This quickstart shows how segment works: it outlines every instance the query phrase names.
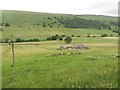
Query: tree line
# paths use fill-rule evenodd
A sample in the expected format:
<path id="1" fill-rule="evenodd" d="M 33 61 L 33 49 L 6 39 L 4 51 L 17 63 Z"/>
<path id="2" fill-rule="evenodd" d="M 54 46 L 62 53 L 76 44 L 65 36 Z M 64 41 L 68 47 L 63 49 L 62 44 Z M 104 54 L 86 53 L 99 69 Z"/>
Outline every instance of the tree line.
<path id="1" fill-rule="evenodd" d="M 111 29 L 110 25 L 114 25 L 117 26 L 117 23 L 116 22 L 112 22 L 111 20 L 110 24 L 107 24 L 97 20 L 88 20 L 81 18 L 73 17 L 75 18 L 59 18 L 57 19 L 60 23 L 64 25 L 65 28 L 93 28 L 101 30 L 102 29 L 110 29 L 111 31 Z"/>

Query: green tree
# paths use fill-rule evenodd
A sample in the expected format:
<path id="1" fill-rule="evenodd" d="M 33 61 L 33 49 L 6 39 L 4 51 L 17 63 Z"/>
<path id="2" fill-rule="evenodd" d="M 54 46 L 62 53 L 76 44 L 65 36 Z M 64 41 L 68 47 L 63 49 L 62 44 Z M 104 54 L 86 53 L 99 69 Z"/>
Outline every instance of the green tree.
<path id="1" fill-rule="evenodd" d="M 105 33 L 100 35 L 102 36 L 100 37 L 105 37 L 109 36 Z"/>
<path id="2" fill-rule="evenodd" d="M 5 26 L 10 26 L 10 24 L 9 23 L 5 23 Z"/>
<path id="3" fill-rule="evenodd" d="M 44 21 L 43 23 L 43 27 L 46 27 L 46 25 Z"/>
<path id="4" fill-rule="evenodd" d="M 89 34 L 88 32 L 87 37 L 90 37 L 90 33 Z"/>
<path id="5" fill-rule="evenodd" d="M 67 36 L 64 40 L 66 44 L 67 44 L 71 43 L 72 39 L 70 36 Z"/>

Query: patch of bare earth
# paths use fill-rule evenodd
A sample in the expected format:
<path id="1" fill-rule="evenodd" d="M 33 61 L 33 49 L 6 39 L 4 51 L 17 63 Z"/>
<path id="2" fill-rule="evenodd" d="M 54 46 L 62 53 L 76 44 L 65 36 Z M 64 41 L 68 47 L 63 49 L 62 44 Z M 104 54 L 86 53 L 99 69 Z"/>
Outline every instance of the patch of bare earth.
<path id="1" fill-rule="evenodd" d="M 118 37 L 101 37 L 104 38 L 109 39 L 118 40 Z"/>
<path id="2" fill-rule="evenodd" d="M 90 43 L 85 45 L 92 46 L 109 46 L 107 47 L 116 46 L 116 47 L 119 46 L 115 43 Z"/>

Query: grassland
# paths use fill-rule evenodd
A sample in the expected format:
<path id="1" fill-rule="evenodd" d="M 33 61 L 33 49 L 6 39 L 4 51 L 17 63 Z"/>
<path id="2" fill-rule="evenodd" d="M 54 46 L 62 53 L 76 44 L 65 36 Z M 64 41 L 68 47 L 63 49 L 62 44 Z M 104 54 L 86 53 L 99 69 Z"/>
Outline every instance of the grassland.
<path id="1" fill-rule="evenodd" d="M 4 22 L 8 22 L 12 25 L 9 27 L 4 27 L 4 28 L 3 32 L 2 30 L 3 38 L 9 38 L 12 33 L 15 40 L 17 37 L 24 38 L 33 38 L 38 37 L 41 41 L 39 42 L 34 42 L 34 44 L 36 43 L 39 45 L 25 45 L 28 44 L 33 44 L 33 42 L 29 42 L 15 43 L 16 44 L 22 44 L 20 45 L 15 45 L 15 65 L 11 67 L 12 63 L 12 58 L 11 45 L 5 44 L 6 45 L 0 47 L 2 47 L 2 63 L 3 73 L 2 71 L 3 79 L 2 77 L 3 85 L 2 83 L 3 88 L 117 88 L 118 86 L 118 58 L 116 55 L 118 52 L 117 39 L 117 33 L 115 33 L 110 30 L 105 29 L 101 30 L 94 29 L 90 28 L 85 29 L 77 28 L 63 28 L 62 24 L 61 27 L 57 28 L 58 23 L 54 26 L 52 28 L 46 27 L 42 27 L 41 25 L 44 19 L 44 18 L 57 16 L 58 17 L 64 16 L 65 17 L 72 16 L 70 15 L 62 15 L 38 13 L 24 12 L 23 13 L 19 12 L 17 14 L 14 12 L 6 12 L 7 14 L 3 17 Z M 62 35 L 74 35 L 76 36 L 71 38 L 74 40 L 70 43 L 72 44 L 67 44 L 69 46 L 76 44 L 83 44 L 89 47 L 89 49 L 73 50 L 57 50 L 60 46 L 65 44 L 65 43 L 66 42 L 57 40 L 55 41 L 43 41 L 41 40 L 45 40 L 48 36 L 55 35 L 55 34 Z M 111 38 L 103 38 L 99 36 L 104 33 L 105 33 L 109 35 L 109 37 L 112 33 L 113 37 Z M 100 18 L 107 21 L 111 20 L 116 21 L 116 18 L 106 17 L 102 17 Z M 55 54 L 59 54 L 57 53 L 66 53 L 65 55 L 51 56 L 51 55 Z M 86 37 L 89 32 L 90 35 L 94 35 L 97 37 Z M 34 24 L 39 22 L 36 21 L 39 21 L 40 25 L 38 26 L 34 25 Z M 87 19 L 90 19 L 91 16 L 86 16 Z M 48 18 L 45 22 L 49 22 Z M 80 16 L 84 18 L 86 17 L 82 16 Z M 79 35 L 82 37 L 77 37 Z M 10 13 L 14 13 L 15 14 L 10 14 Z M 7 16 L 7 15 L 11 15 L 12 16 Z M 23 19 L 20 18 L 22 17 Z"/>
<path id="2" fill-rule="evenodd" d="M 17 37 L 22 38 L 36 38 L 34 37 L 41 39 L 41 40 L 45 39 L 49 36 L 56 35 L 54 34 L 63 35 L 68 35 L 72 36 L 70 35 L 75 35 L 76 38 L 78 35 L 79 35 L 83 37 L 86 37 L 89 32 L 90 35 L 101 36 L 101 34 L 105 33 L 108 34 L 109 37 L 112 33 L 113 35 L 113 37 L 117 37 L 118 36 L 117 33 L 113 33 L 113 32 L 109 30 L 110 31 L 106 30 L 102 30 L 90 29 L 78 29 L 70 28 L 72 29 L 60 28 L 51 28 L 35 27 L 27 27 L 21 28 L 15 27 L 11 27 L 9 28 L 5 28 L 5 29 L 2 34 L 3 34 L 3 38 L 10 38 L 12 33 L 14 37 L 15 38 L 19 38 Z"/>
<path id="3" fill-rule="evenodd" d="M 64 50 L 60 51 L 56 49 L 63 44 L 63 42 L 55 41 L 49 41 L 39 42 L 39 45 L 20 45 L 22 46 L 16 45 L 15 48 L 15 62 L 16 62 L 14 67 L 11 67 L 12 63 L 11 46 L 3 46 L 3 87 L 8 88 L 12 87 L 15 88 L 21 87 L 28 88 L 26 87 L 33 88 L 46 88 L 44 87 L 52 88 L 71 88 L 69 87 L 74 88 L 74 87 L 79 88 L 102 88 L 100 87 L 107 88 L 117 88 L 118 84 L 118 76 L 117 72 L 118 68 L 117 63 L 117 57 L 114 56 L 117 52 L 117 40 L 114 40 L 114 43 L 110 41 L 106 42 L 103 43 L 103 39 L 99 38 L 99 44 L 97 41 L 97 37 L 95 41 L 94 39 L 94 42 L 84 43 L 91 49 L 83 50 Z M 60 53 L 60 52 L 65 53 L 68 55 L 50 57 L 49 54 L 53 54 Z M 75 52 L 79 52 L 82 54 L 73 54 L 73 55 L 70 53 L 77 53 Z M 84 38 L 84 41 L 87 41 L 87 38 Z M 78 41 L 78 39 L 74 41 L 78 43 Z M 80 41 L 79 41 L 80 44 L 82 42 Z"/>

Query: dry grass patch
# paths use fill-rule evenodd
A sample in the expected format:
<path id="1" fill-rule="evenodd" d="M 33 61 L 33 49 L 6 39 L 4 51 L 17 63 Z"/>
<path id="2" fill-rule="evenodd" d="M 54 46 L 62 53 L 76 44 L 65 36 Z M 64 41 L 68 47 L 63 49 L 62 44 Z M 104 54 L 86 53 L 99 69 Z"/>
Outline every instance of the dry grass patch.
<path id="1" fill-rule="evenodd" d="M 107 39 L 118 40 L 118 37 L 101 37 Z"/>
<path id="2" fill-rule="evenodd" d="M 117 43 L 89 43 L 85 44 L 89 47 L 90 46 L 106 46 L 110 47 L 113 46 L 117 47 Z"/>

